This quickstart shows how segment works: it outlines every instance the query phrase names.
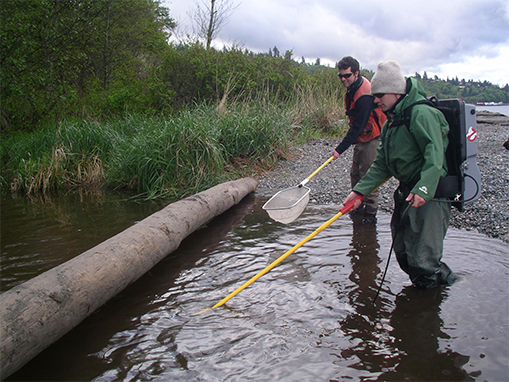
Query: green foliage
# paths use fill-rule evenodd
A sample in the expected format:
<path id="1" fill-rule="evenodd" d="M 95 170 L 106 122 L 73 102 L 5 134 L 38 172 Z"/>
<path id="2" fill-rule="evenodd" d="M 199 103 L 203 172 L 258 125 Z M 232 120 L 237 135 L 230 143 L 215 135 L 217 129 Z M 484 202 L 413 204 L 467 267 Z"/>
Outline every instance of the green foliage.
<path id="1" fill-rule="evenodd" d="M 22 191 L 26 193 L 45 192 L 65 187 L 98 185 L 104 180 L 101 160 L 106 158 L 111 150 L 114 138 L 118 133 L 96 123 L 82 122 L 48 126 L 31 133 L 17 133 L 2 141 L 0 146 L 3 186 L 9 186 L 14 191 Z"/>
<path id="2" fill-rule="evenodd" d="M 234 47 L 221 50 L 206 49 L 199 43 L 168 45 L 164 40 L 166 23 L 155 18 L 158 3 L 148 0 L 117 2 L 107 0 L 71 1 L 65 4 L 44 0 L 40 2 L 24 0 L 31 16 L 24 21 L 35 25 L 39 37 L 24 37 L 23 42 L 35 46 L 27 50 L 31 61 L 24 66 L 25 71 L 19 77 L 2 65 L 2 78 L 6 80 L 2 93 L 2 127 L 11 131 L 1 143 L 2 186 L 27 193 L 42 192 L 60 188 L 104 185 L 115 188 L 126 188 L 145 198 L 166 196 L 177 197 L 201 190 L 220 181 L 248 173 L 258 166 L 268 167 L 285 154 L 291 141 L 311 137 L 314 131 L 340 132 L 334 120 L 340 114 L 342 90 L 334 69 L 317 67 L 313 74 L 291 59 L 291 50 L 283 55 L 257 54 Z M 43 43 L 39 35 L 43 32 L 61 39 L 57 56 L 64 62 L 57 70 L 45 71 L 55 59 L 39 54 Z M 6 62 L 11 63 L 22 55 L 11 38 L 2 48 Z M 60 27 L 68 23 L 63 20 L 74 21 L 67 33 L 81 35 L 74 40 L 65 38 Z M 2 33 L 17 29 L 14 24 L 8 22 Z M 37 26 L 37 18 L 45 20 L 49 28 Z M 86 28 L 84 24 L 93 26 L 98 33 Z M 2 8 L 2 19 L 8 13 Z M 39 74 L 31 77 L 30 70 Z"/>
<path id="3" fill-rule="evenodd" d="M 225 94 L 237 101 L 244 101 L 250 99 L 262 93 L 271 97 L 272 102 L 284 102 L 293 96 L 294 84 L 302 81 L 307 75 L 299 64 L 287 57 L 276 57 L 241 50 L 235 46 L 218 51 L 214 49 L 205 49 L 201 43 L 197 42 L 184 45 L 182 44 L 172 46 L 161 68 L 163 82 L 168 83 L 175 92 L 171 105 L 176 109 L 188 107 L 196 102 L 206 101 L 221 100 Z"/>
<path id="4" fill-rule="evenodd" d="M 435 95 L 439 98 L 459 98 L 464 100 L 468 103 L 475 104 L 481 102 L 494 102 L 509 103 L 509 84 L 502 88 L 487 81 L 482 82 L 462 79 L 460 82 L 457 78 L 453 79 L 442 80 L 435 76 L 433 79 L 429 78 L 425 71 L 422 77 L 417 73 L 415 77 L 420 81 L 429 96 Z"/>
<path id="5" fill-rule="evenodd" d="M 166 41 L 168 28 L 174 26 L 165 9 L 156 0 L 134 0 L 124 1 L 102 0 L 70 0 L 65 2 L 52 0 L 22 0 L 2 3 L 1 102 L 1 126 L 4 131 L 33 131 L 48 122 L 73 118 L 103 120 L 135 113 L 154 114 L 178 111 L 201 102 L 228 100 L 233 103 L 257 98 L 261 94 L 275 103 L 286 102 L 294 96 L 295 85 L 304 83 L 312 74 L 292 59 L 292 51 L 287 51 L 284 56 L 243 51 L 235 46 L 221 50 L 206 49 L 198 42 L 170 46 Z"/>
<path id="6" fill-rule="evenodd" d="M 1 22 L 0 32 L 1 42 L 1 129 L 14 130 L 32 130 L 48 121 L 60 120 L 70 117 L 101 117 L 131 109 L 164 109 L 159 102 L 151 103 L 154 87 L 146 86 L 146 80 L 156 81 L 160 53 L 167 49 L 168 28 L 175 26 L 165 9 L 161 8 L 158 1 L 144 0 L 115 1 L 110 0 L 18 0 L 1 2 L 0 10 Z"/>

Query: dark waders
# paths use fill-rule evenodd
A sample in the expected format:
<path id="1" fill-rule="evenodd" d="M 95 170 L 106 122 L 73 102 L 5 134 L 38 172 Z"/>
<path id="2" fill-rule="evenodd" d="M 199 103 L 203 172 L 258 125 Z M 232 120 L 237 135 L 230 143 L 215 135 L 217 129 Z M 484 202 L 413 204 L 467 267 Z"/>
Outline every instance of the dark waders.
<path id="1" fill-rule="evenodd" d="M 405 200 L 410 192 L 410 187 L 401 184 L 394 194 L 395 207 L 391 222 L 391 229 L 396 257 L 401 269 L 408 274 L 415 287 L 427 289 L 436 287 L 440 285 L 449 285 L 453 283 L 456 277 L 447 265 L 441 261 L 443 250 L 443 242 L 448 228 L 451 211 L 451 203 L 430 201 L 418 208 L 410 207 L 406 214 L 402 216 L 408 204 Z"/>

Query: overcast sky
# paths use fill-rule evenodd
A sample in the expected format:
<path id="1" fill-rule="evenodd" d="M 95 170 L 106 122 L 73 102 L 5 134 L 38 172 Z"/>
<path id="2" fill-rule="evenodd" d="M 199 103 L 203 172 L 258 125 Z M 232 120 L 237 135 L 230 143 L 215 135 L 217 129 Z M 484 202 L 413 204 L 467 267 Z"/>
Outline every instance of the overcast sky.
<path id="1" fill-rule="evenodd" d="M 350 55 L 358 59 L 362 68 L 375 70 L 379 62 L 391 59 L 399 62 L 406 75 L 423 74 L 425 70 L 430 77 L 436 75 L 443 79 L 456 77 L 490 82 L 503 86 L 509 82 L 509 0 L 345 0 L 232 0 L 237 6 L 227 24 L 222 27 L 215 42 L 215 47 L 234 44 L 256 52 L 266 52 L 275 45 L 282 54 L 288 50 L 293 50 L 293 58 L 300 62 L 303 56 L 307 63 L 314 63 L 319 57 L 322 64 L 332 66 L 344 56 Z M 180 32 L 192 32 L 192 25 L 189 13 L 196 8 L 196 0 L 162 0 L 163 5 L 169 7 L 171 16 L 180 24 Z"/>

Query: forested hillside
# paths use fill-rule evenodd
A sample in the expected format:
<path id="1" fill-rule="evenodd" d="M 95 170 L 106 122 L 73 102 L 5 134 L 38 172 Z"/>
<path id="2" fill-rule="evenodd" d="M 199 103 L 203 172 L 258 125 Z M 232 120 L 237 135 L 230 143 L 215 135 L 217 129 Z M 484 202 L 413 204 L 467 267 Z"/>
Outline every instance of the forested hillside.
<path id="1" fill-rule="evenodd" d="M 262 96 L 276 103 L 287 102 L 301 89 L 319 82 L 330 88 L 341 86 L 333 68 L 320 65 L 320 58 L 312 65 L 292 58 L 292 50 L 281 54 L 277 47 L 269 48 L 267 53 L 256 53 L 237 46 L 226 47 L 222 50 L 208 49 L 200 42 L 168 43 L 176 22 L 171 16 L 171 9 L 164 8 L 158 0 L 132 0 L 126 1 L 104 0 L 8 0 L 0 2 L 1 28 L 0 76 L 1 96 L 0 125 L 3 132 L 32 131 L 46 124 L 75 119 L 102 120 L 140 113 L 151 115 L 176 112 L 201 102 L 242 101 Z M 430 79 L 424 74 L 421 79 L 428 93 L 444 97 L 458 97 L 470 102 L 509 102 L 509 86 L 502 88 L 486 82 Z"/>
<path id="2" fill-rule="evenodd" d="M 440 98 L 460 98 L 469 103 L 489 102 L 502 103 L 509 103 L 509 84 L 505 84 L 502 88 L 487 81 L 461 80 L 457 80 L 459 78 L 442 80 L 436 76 L 429 79 L 425 71 L 422 77 L 416 72 L 415 77 L 419 79 L 422 83 L 429 95 L 436 95 Z"/>

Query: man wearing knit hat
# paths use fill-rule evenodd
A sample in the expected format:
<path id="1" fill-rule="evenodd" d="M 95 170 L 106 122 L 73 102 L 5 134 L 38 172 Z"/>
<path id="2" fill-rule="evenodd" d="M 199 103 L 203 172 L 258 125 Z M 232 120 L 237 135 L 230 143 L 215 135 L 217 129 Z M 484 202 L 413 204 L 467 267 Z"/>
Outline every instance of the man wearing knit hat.
<path id="1" fill-rule="evenodd" d="M 394 195 L 395 204 L 391 225 L 394 249 L 399 265 L 409 276 L 412 282 L 416 287 L 428 289 L 441 285 L 450 285 L 455 281 L 456 277 L 447 265 L 442 262 L 443 243 L 449 223 L 451 208 L 450 203 L 433 200 L 440 178 L 447 174 L 445 154 L 448 143 L 448 136 L 449 127 L 443 115 L 439 110 L 424 104 L 416 105 L 412 108 L 409 126 L 404 123 L 404 110 L 416 102 L 426 99 L 426 94 L 421 84 L 414 78 L 405 78 L 398 63 L 394 61 L 381 62 L 372 80 L 372 92 L 377 103 L 388 117 L 381 134 L 381 144 L 374 162 L 366 174 L 353 188 L 352 193 L 343 201 L 344 205 L 358 195 L 367 195 L 386 179 L 392 176 L 399 180 L 400 184 Z"/>
<path id="2" fill-rule="evenodd" d="M 360 70 L 359 62 L 351 56 L 345 56 L 337 64 L 339 78 L 347 90 L 344 97 L 346 114 L 349 118 L 349 130 L 341 142 L 332 153 L 335 160 L 352 145 L 354 145 L 352 165 L 350 172 L 351 187 L 355 186 L 371 165 L 375 158 L 380 139 L 380 130 L 386 119 L 380 108 L 374 102 L 374 98 L 371 94 L 371 85 L 368 79 L 360 75 Z M 363 224 L 376 224 L 376 215 L 378 207 L 378 189 L 365 198 L 362 207 L 357 210 L 359 214 L 363 215 Z"/>

